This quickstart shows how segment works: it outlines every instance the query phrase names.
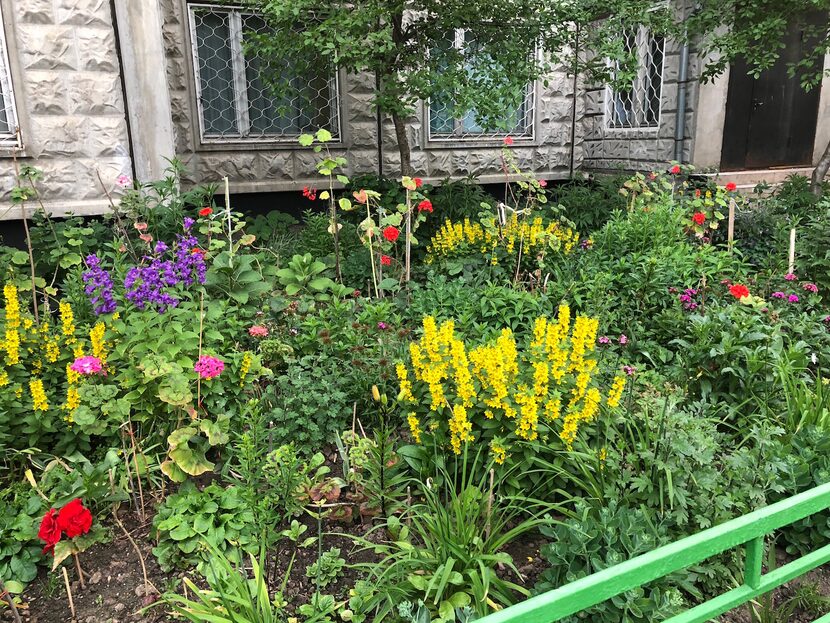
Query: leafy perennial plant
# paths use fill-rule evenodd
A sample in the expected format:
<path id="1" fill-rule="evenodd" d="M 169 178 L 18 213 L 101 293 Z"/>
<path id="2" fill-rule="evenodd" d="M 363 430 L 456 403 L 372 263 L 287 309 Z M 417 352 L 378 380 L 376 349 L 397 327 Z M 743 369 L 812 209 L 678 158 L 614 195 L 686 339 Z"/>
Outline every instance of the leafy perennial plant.
<path id="1" fill-rule="evenodd" d="M 595 419 L 603 402 L 611 409 L 619 405 L 626 379 L 618 373 L 607 392 L 600 391 L 598 361 L 590 356 L 595 348 L 598 319 L 579 315 L 571 322 L 570 306 L 561 304 L 555 323 L 544 316 L 536 319 L 530 342 L 521 346 L 510 329 L 504 329 L 494 341 L 470 348 L 456 335 L 454 323 L 451 319 L 438 326 L 431 315 L 423 319 L 423 338 L 410 346 L 411 366 L 398 362 L 396 369 L 400 385 L 399 400 L 409 407 L 408 420 L 411 434 L 416 443 L 422 443 L 427 435 L 433 435 L 440 445 L 449 445 L 455 454 L 460 454 L 464 443 L 478 439 L 489 444 L 495 463 L 505 463 L 511 443 L 519 441 L 533 441 L 558 428 L 558 436 L 567 449 L 572 448 L 580 426 Z"/>

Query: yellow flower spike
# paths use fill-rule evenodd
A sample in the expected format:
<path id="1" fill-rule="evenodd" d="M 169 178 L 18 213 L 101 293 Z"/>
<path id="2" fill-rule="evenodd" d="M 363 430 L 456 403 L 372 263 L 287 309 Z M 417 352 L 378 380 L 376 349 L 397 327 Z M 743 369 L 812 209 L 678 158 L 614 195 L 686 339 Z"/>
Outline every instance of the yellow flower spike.
<path id="1" fill-rule="evenodd" d="M 6 284 L 4 287 L 5 311 L 5 325 L 7 330 L 19 328 L 21 319 L 20 312 L 20 306 L 17 287 L 12 284 Z"/>
<path id="2" fill-rule="evenodd" d="M 467 417 L 467 412 L 463 405 L 457 404 L 452 408 L 452 416 L 449 422 L 449 428 L 451 436 L 451 446 L 454 453 L 458 455 L 461 451 L 461 443 L 469 441 L 473 441 L 474 438 L 471 432 L 472 428 L 472 424 Z"/>
<path id="3" fill-rule="evenodd" d="M 90 332 L 90 338 L 92 349 L 92 355 L 100 360 L 105 367 L 106 365 L 107 354 L 106 350 L 105 333 L 106 328 L 103 322 L 97 322 Z"/>
<path id="4" fill-rule="evenodd" d="M 247 376 L 250 371 L 253 360 L 253 356 L 250 351 L 246 351 L 243 356 L 240 366 L 240 376 L 239 385 L 240 387 L 244 386 L 245 380 Z"/>
<path id="5" fill-rule="evenodd" d="M 32 407 L 34 411 L 47 411 L 49 407 L 42 380 L 36 378 L 29 381 L 29 386 L 32 399 Z"/>
<path id="6" fill-rule="evenodd" d="M 416 444 L 421 444 L 421 435 L 422 431 L 420 427 L 420 422 L 415 412 L 410 412 L 407 417 L 408 423 L 410 428 L 410 432 Z"/>
<path id="7" fill-rule="evenodd" d="M 76 329 L 74 323 L 74 315 L 71 306 L 68 302 L 62 301 L 59 304 L 59 308 L 62 334 L 66 338 L 66 343 L 70 343 L 74 342 Z"/>
<path id="8" fill-rule="evenodd" d="M 609 407 L 614 408 L 618 406 L 620 402 L 626 382 L 626 377 L 619 375 L 614 377 L 613 383 L 608 395 L 607 404 Z"/>

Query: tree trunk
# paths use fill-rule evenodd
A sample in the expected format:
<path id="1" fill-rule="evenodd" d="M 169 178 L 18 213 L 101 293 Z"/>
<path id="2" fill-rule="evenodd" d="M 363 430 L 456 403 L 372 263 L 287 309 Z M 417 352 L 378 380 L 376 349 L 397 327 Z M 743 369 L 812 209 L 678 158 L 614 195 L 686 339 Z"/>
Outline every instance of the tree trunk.
<path id="1" fill-rule="evenodd" d="M 406 122 L 397 112 L 392 114 L 392 117 L 395 129 L 396 139 L 399 150 L 401 162 L 401 176 L 412 176 L 410 147 L 406 130 Z"/>
<path id="2" fill-rule="evenodd" d="M 820 196 L 822 191 L 822 184 L 830 168 L 830 142 L 829 141 L 824 152 L 818 162 L 812 175 L 811 188 L 813 195 Z"/>

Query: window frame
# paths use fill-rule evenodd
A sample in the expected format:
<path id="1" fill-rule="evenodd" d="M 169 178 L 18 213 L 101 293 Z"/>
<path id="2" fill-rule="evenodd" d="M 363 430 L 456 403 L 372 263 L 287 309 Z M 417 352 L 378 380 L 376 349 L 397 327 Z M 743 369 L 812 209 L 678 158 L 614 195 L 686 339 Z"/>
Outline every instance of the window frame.
<path id="1" fill-rule="evenodd" d="M 614 120 L 614 103 L 618 92 L 609 84 L 604 85 L 604 126 L 606 131 L 624 133 L 659 133 L 663 118 L 663 95 L 665 87 L 666 49 L 668 40 L 662 35 L 654 35 L 645 25 L 640 25 L 637 30 L 634 43 L 637 50 L 637 56 L 638 66 L 637 75 L 632 83 L 631 91 L 634 95 L 632 99 L 632 114 L 637 120 L 636 125 L 615 125 Z M 641 121 L 645 116 L 646 109 L 643 105 L 645 93 L 648 87 L 649 71 L 652 65 L 651 61 L 653 57 L 650 42 L 657 37 L 662 37 L 662 45 L 661 60 L 659 68 L 660 86 L 657 96 L 658 105 L 655 122 L 651 124 L 645 124 Z"/>
<path id="2" fill-rule="evenodd" d="M 245 60 L 242 45 L 242 15 L 257 16 L 257 12 L 240 5 L 220 3 L 186 1 L 185 6 L 190 47 L 190 65 L 198 131 L 198 144 L 205 147 L 219 148 L 233 145 L 265 148 L 269 146 L 298 148 L 297 139 L 302 133 L 290 134 L 279 134 L 245 135 L 250 129 L 250 118 Z M 224 136 L 206 136 L 202 95 L 202 88 L 199 67 L 198 40 L 196 34 L 196 12 L 199 9 L 228 14 L 228 27 L 229 31 L 234 90 L 233 104 L 238 132 Z M 329 79 L 329 89 L 332 112 L 331 127 L 327 128 L 334 137 L 331 145 L 336 146 L 342 144 L 343 140 L 342 120 L 343 116 L 339 72 L 335 71 Z"/>
<path id="3" fill-rule="evenodd" d="M 0 150 L 22 148 L 20 128 L 20 119 L 18 115 L 15 99 L 15 95 L 8 43 L 5 28 L 6 21 L 3 16 L 4 7 L 0 2 L 0 85 L 2 104 L 7 116 L 7 122 L 10 128 L 10 132 L 0 132 Z"/>
<path id="4" fill-rule="evenodd" d="M 465 133 L 463 129 L 463 118 L 453 117 L 453 134 L 434 134 L 432 130 L 432 112 L 431 99 L 427 99 L 424 103 L 424 121 L 426 144 L 430 145 L 451 147 L 460 144 L 501 144 L 504 138 L 510 136 L 516 143 L 527 144 L 535 144 L 537 133 L 537 105 L 538 97 L 537 88 L 538 80 L 528 82 L 525 88 L 523 104 L 525 108 L 524 116 L 525 120 L 524 126 L 526 131 L 519 133 L 507 131 L 500 131 L 476 133 Z M 463 51 L 465 43 L 465 28 L 455 28 L 454 33 L 453 48 Z M 536 49 L 533 54 L 538 54 L 540 50 Z"/>

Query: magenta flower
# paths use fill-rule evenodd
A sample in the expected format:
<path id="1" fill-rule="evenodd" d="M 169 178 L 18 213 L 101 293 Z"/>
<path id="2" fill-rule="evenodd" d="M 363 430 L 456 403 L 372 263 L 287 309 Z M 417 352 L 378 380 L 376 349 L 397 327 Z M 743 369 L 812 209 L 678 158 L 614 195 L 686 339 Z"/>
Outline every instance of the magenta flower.
<path id="1" fill-rule="evenodd" d="M 797 280 L 797 276 L 795 274 L 791 273 L 787 273 L 784 277 L 785 280 L 789 281 L 793 281 Z"/>
<path id="2" fill-rule="evenodd" d="M 782 299 L 786 298 L 786 294 L 784 292 L 779 291 L 771 293 L 772 298 L 781 299 Z"/>
<path id="3" fill-rule="evenodd" d="M 216 377 L 220 375 L 224 369 L 225 365 L 223 361 L 214 357 L 206 355 L 202 355 L 194 366 L 194 370 L 199 374 L 201 378 L 208 380 Z"/>
<path id="4" fill-rule="evenodd" d="M 249 335 L 253 337 L 263 338 L 269 336 L 269 331 L 267 327 L 263 325 L 252 325 L 248 330 Z"/>
<path id="5" fill-rule="evenodd" d="M 132 179 L 128 176 L 123 174 L 118 176 L 116 180 L 117 185 L 122 188 L 126 188 L 132 185 Z"/>
<path id="6" fill-rule="evenodd" d="M 377 325 L 378 329 L 383 330 L 387 329 L 388 327 L 388 325 L 384 322 L 378 322 Z"/>
<path id="7" fill-rule="evenodd" d="M 803 289 L 807 291 L 812 293 L 816 293 L 818 292 L 818 288 L 816 284 L 809 282 L 802 284 Z"/>
<path id="8" fill-rule="evenodd" d="M 633 366 L 627 365 L 623 366 L 623 370 L 626 375 L 631 376 L 635 374 L 636 370 Z"/>
<path id="9" fill-rule="evenodd" d="M 605 336 L 601 336 L 597 340 L 599 344 L 603 345 L 607 345 L 611 343 L 611 339 L 609 337 Z"/>
<path id="10" fill-rule="evenodd" d="M 627 344 L 628 340 L 627 336 L 625 334 L 621 334 L 618 340 L 620 345 L 624 345 Z"/>
<path id="11" fill-rule="evenodd" d="M 95 374 L 99 374 L 103 372 L 103 364 L 99 358 L 91 356 L 85 356 L 74 359 L 76 360 L 69 366 L 71 370 L 83 376 L 87 376 Z"/>
<path id="12" fill-rule="evenodd" d="M 795 303 L 799 302 L 799 298 L 798 295 L 792 294 L 788 296 L 788 301 L 791 303 Z"/>

